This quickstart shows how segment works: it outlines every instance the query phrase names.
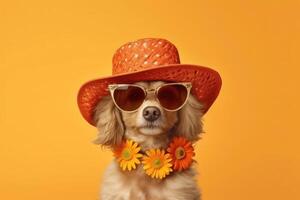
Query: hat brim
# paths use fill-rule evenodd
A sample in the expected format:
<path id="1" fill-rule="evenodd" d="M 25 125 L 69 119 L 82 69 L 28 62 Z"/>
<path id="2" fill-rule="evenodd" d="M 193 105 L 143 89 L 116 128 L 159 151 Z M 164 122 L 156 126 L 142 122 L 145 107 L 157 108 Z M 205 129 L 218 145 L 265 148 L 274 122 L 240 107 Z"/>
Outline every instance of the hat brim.
<path id="1" fill-rule="evenodd" d="M 192 87 L 191 92 L 203 106 L 202 109 L 203 114 L 205 114 L 218 96 L 222 83 L 219 73 L 210 68 L 201 66 L 185 64 L 171 64 L 173 65 L 168 65 L 156 67 L 138 71 L 132 72 L 109 76 L 90 81 L 81 86 L 77 98 L 77 102 L 81 113 L 85 120 L 95 127 L 93 117 L 95 108 L 102 97 L 109 95 L 108 85 L 114 83 L 132 83 L 140 81 L 157 81 L 180 82 L 192 82 Z"/>

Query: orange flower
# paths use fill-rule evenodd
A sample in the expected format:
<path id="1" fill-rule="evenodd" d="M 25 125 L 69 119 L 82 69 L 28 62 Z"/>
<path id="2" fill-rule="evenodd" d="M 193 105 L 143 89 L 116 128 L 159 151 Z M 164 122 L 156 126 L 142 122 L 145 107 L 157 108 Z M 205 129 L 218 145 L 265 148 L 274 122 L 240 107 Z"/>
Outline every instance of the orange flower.
<path id="1" fill-rule="evenodd" d="M 165 153 L 165 150 L 155 149 L 151 149 L 147 151 L 146 150 L 146 155 L 143 156 L 143 161 L 144 167 L 143 167 L 147 175 L 151 176 L 152 178 L 161 179 L 165 178 L 168 175 L 172 172 L 172 166 L 170 156 L 168 153 Z"/>
<path id="2" fill-rule="evenodd" d="M 114 150 L 114 155 L 119 163 L 123 171 L 127 170 L 131 171 L 132 169 L 136 169 L 136 166 L 141 163 L 139 159 L 143 156 L 139 153 L 141 149 L 136 142 L 134 142 L 130 140 L 125 140 L 127 141 L 123 141 L 121 145 Z"/>
<path id="3" fill-rule="evenodd" d="M 191 158 L 195 155 L 194 150 L 194 149 L 191 142 L 182 137 L 174 137 L 167 150 L 170 153 L 172 160 L 173 167 L 174 171 L 181 171 L 189 168 L 192 163 L 193 159 Z"/>

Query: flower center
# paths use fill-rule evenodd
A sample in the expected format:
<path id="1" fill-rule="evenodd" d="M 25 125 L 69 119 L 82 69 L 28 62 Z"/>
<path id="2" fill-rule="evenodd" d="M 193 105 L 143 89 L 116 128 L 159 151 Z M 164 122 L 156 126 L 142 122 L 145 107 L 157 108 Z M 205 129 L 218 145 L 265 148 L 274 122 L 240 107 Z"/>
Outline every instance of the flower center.
<path id="1" fill-rule="evenodd" d="M 156 158 L 155 158 L 152 163 L 153 167 L 153 168 L 157 169 L 162 167 L 163 163 L 161 160 L 162 159 Z"/>
<path id="2" fill-rule="evenodd" d="M 128 149 L 124 149 L 122 152 L 122 158 L 125 160 L 130 160 L 132 157 L 133 156 L 130 150 Z"/>
<path id="3" fill-rule="evenodd" d="M 182 147 L 178 147 L 177 149 L 176 147 L 175 155 L 176 159 L 178 159 L 179 160 L 184 158 L 186 154 L 184 148 Z"/>

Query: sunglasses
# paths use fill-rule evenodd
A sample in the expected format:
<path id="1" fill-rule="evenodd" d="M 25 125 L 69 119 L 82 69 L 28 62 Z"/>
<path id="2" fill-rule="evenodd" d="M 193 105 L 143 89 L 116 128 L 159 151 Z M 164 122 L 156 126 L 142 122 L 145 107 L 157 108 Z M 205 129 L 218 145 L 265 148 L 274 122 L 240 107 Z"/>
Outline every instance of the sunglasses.
<path id="1" fill-rule="evenodd" d="M 112 84 L 108 85 L 108 88 L 112 97 L 114 104 L 121 110 L 127 112 L 134 112 L 142 105 L 146 98 L 149 93 L 154 93 L 156 98 L 160 104 L 165 110 L 170 111 L 176 111 L 182 108 L 185 104 L 190 93 L 192 86 L 191 82 L 183 82 L 179 83 L 169 83 L 163 84 L 158 87 L 154 89 L 149 89 L 139 85 L 133 84 Z"/>

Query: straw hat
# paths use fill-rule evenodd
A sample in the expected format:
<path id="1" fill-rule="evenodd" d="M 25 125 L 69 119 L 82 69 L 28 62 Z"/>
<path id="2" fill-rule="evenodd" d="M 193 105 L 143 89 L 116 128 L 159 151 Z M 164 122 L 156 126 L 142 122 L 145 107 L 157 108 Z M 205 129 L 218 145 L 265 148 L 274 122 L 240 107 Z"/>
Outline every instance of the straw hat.
<path id="1" fill-rule="evenodd" d="M 147 38 L 127 43 L 120 47 L 115 53 L 113 57 L 112 75 L 90 81 L 82 85 L 79 91 L 77 100 L 80 111 L 85 120 L 94 126 L 93 117 L 95 107 L 102 97 L 109 95 L 108 85 L 114 83 L 132 83 L 140 81 L 154 81 L 158 80 L 170 82 L 192 82 L 192 87 L 191 92 L 203 105 L 202 112 L 206 113 L 217 97 L 220 90 L 222 81 L 220 75 L 212 69 L 202 66 L 187 64 L 180 64 L 179 54 L 176 47 L 170 42 L 164 39 L 152 38 Z"/>

